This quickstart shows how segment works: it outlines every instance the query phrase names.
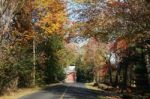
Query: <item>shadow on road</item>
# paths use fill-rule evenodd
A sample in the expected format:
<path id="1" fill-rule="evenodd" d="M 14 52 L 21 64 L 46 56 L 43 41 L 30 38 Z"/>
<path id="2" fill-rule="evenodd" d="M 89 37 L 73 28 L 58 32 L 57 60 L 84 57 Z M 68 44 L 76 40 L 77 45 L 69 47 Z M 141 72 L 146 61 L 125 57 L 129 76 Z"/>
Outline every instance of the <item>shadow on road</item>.
<path id="1" fill-rule="evenodd" d="M 118 96 L 118 95 L 114 93 L 110 93 L 105 91 L 98 91 L 85 88 L 84 84 L 76 83 L 74 84 L 64 84 L 55 86 L 51 86 L 44 88 L 40 91 L 36 93 L 30 94 L 32 95 L 25 96 L 19 99 L 101 99 L 97 97 L 102 96 Z"/>
<path id="2" fill-rule="evenodd" d="M 65 88 L 67 89 L 66 93 L 63 94 L 65 94 L 63 98 L 64 99 L 99 99 L 98 96 L 105 96 L 103 97 L 108 96 L 118 96 L 118 94 L 110 92 L 95 90 L 85 88 L 84 84 L 76 83 L 74 84 L 65 84 L 52 87 L 48 87 L 43 89 L 45 91 L 47 91 L 53 94 L 57 94 L 55 95 L 61 94 L 63 93 Z"/>

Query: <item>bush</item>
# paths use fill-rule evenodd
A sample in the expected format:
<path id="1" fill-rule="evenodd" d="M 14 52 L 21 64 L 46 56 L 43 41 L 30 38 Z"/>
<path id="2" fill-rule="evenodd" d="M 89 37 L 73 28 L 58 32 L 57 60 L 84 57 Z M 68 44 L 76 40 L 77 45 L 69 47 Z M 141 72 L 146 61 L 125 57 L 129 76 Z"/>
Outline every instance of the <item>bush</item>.
<path id="1" fill-rule="evenodd" d="M 0 94 L 5 94 L 3 93 L 10 92 L 12 90 L 16 90 L 17 89 L 18 81 L 18 71 L 17 73 L 16 69 L 15 65 L 14 65 L 7 60 L 4 60 L 0 62 Z"/>
<path id="2" fill-rule="evenodd" d="M 33 80 L 31 73 L 32 75 L 32 68 L 33 64 L 31 60 L 32 59 L 28 57 L 28 58 L 21 60 L 20 61 L 17 65 L 18 65 L 17 68 L 19 79 L 18 87 L 31 87 L 32 83 L 32 79 Z"/>
<path id="3" fill-rule="evenodd" d="M 17 89 L 19 87 L 28 87 L 31 85 L 32 77 L 31 79 L 32 65 L 32 61 L 30 55 L 31 57 L 30 53 L 27 53 L 28 49 L 24 49 L 23 47 L 15 47 L 12 49 L 8 47 L 9 48 L 4 48 L 1 50 L 2 56 L 0 59 L 0 92 L 1 94 L 5 93 L 10 92 Z"/>

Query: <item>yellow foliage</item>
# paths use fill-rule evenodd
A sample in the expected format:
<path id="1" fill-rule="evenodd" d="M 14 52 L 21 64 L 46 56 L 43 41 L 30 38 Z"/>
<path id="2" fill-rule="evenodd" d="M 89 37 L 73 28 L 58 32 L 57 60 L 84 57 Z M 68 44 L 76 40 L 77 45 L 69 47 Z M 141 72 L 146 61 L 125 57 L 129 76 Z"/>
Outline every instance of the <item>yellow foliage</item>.
<path id="1" fill-rule="evenodd" d="M 48 36 L 54 33 L 59 34 L 63 34 L 63 26 L 67 19 L 65 9 L 65 3 L 59 0 L 35 0 L 34 5 L 34 9 L 41 10 L 38 13 L 38 14 L 40 17 L 39 24 L 40 22 L 40 26 L 44 31 L 46 36 L 47 34 Z"/>
<path id="2" fill-rule="evenodd" d="M 22 9 L 21 10 L 20 14 L 17 16 L 17 20 L 12 31 L 13 36 L 17 38 L 17 40 L 16 41 L 22 44 L 22 43 L 25 45 L 33 40 L 34 37 L 36 37 L 36 40 L 39 39 L 39 35 L 42 34 L 42 36 L 50 36 L 55 33 L 56 34 L 58 34 L 63 35 L 64 31 L 63 26 L 64 28 L 64 25 L 67 20 L 66 12 L 65 7 L 65 3 L 60 0 L 27 0 L 24 5 Z M 37 19 L 38 20 L 33 22 L 35 23 L 33 24 L 32 24 L 33 17 L 35 17 L 35 20 Z M 38 32 L 43 32 L 41 33 L 36 33 Z M 35 30 L 36 29 L 38 30 Z"/>

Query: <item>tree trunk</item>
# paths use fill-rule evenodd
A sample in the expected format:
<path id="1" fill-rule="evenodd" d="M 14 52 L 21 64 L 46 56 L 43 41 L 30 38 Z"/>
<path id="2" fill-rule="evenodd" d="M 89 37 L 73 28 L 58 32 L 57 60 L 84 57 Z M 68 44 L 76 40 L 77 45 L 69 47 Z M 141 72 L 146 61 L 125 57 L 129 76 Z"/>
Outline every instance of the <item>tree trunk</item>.
<path id="1" fill-rule="evenodd" d="M 125 65 L 124 63 L 124 68 L 123 72 L 124 70 L 123 75 L 123 89 L 126 89 L 127 87 L 127 74 L 128 64 Z"/>
<path id="2" fill-rule="evenodd" d="M 35 69 L 36 61 L 35 48 L 35 37 L 33 40 L 33 66 L 31 75 L 32 79 L 32 83 L 31 86 L 35 86 Z"/>
<path id="3" fill-rule="evenodd" d="M 109 81 L 111 85 L 112 83 L 112 69 L 110 60 L 111 56 L 111 52 L 109 58 L 109 59 L 107 63 L 108 63 L 108 67 L 109 77 Z"/>
<path id="4" fill-rule="evenodd" d="M 115 80 L 115 85 L 117 86 L 119 82 L 118 79 L 119 81 L 119 77 L 121 69 L 121 68 L 120 64 L 118 64 L 117 69 Z"/>
<path id="5" fill-rule="evenodd" d="M 146 66 L 148 75 L 148 79 L 149 85 L 150 87 L 150 55 L 147 53 L 146 52 L 145 58 Z"/>

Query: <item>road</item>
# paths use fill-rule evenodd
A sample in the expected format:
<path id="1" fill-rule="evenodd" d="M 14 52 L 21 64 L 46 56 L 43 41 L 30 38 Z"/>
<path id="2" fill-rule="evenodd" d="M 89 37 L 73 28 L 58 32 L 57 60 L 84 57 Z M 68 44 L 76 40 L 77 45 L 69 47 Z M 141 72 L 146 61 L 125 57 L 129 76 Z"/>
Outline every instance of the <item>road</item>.
<path id="1" fill-rule="evenodd" d="M 107 93 L 98 91 L 98 92 L 94 90 L 92 90 L 85 88 L 85 85 L 81 83 L 75 83 L 73 84 L 63 84 L 50 87 L 48 87 L 38 92 L 25 96 L 24 96 L 19 99 L 99 99 L 98 96 L 99 95 L 109 96 L 108 95 Z"/>

